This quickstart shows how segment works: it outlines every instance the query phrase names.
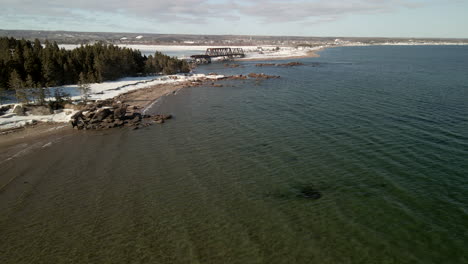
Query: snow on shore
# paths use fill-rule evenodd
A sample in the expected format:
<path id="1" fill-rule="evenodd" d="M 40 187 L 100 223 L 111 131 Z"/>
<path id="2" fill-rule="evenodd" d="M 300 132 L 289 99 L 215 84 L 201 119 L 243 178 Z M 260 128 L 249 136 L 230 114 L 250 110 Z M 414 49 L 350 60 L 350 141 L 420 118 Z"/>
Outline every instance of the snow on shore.
<path id="1" fill-rule="evenodd" d="M 223 78 L 223 75 L 186 74 L 146 77 L 137 77 L 125 78 L 115 81 L 91 84 L 90 99 L 95 100 L 101 100 L 110 99 L 123 93 L 156 85 L 165 84 L 173 84 L 190 81 L 195 81 L 201 79 L 212 79 L 214 80 Z M 19 116 L 15 114 L 11 110 L 6 114 L 0 117 L 0 130 L 20 127 L 37 122 L 54 122 L 65 123 L 69 121 L 71 117 L 77 111 L 70 109 L 65 109 L 62 111 L 57 111 L 51 115 L 33 115 Z M 68 86 L 54 87 L 69 91 L 78 90 L 78 85 L 66 85 Z M 82 96 L 76 95 L 71 97 L 74 100 L 80 100 Z M 48 100 L 53 100 L 52 98 L 48 98 Z"/>
<path id="2" fill-rule="evenodd" d="M 19 116 L 13 113 L 9 113 L 2 116 L 0 116 L 0 130 L 16 128 L 37 123 L 38 122 L 46 122 L 63 123 L 67 123 L 70 119 L 72 115 L 77 111 L 69 109 L 65 109 L 61 111 L 57 111 L 53 114 L 49 115 L 33 115 Z"/>

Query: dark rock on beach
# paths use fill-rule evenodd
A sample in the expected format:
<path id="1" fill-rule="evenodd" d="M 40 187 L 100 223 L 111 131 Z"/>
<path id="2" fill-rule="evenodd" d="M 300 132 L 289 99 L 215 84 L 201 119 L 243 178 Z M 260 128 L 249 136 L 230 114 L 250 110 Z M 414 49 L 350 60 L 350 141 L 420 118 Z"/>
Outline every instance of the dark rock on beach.
<path id="1" fill-rule="evenodd" d="M 108 101 L 110 102 L 101 102 L 87 105 L 84 110 L 79 111 L 72 116 L 70 122 L 71 126 L 76 129 L 93 130 L 99 130 L 120 127 L 130 127 L 136 129 L 148 126 L 154 123 L 164 123 L 164 121 L 171 118 L 171 115 L 143 115 L 137 110 L 138 108 L 134 106 L 130 106 L 126 104 L 119 103 L 115 103 Z"/>

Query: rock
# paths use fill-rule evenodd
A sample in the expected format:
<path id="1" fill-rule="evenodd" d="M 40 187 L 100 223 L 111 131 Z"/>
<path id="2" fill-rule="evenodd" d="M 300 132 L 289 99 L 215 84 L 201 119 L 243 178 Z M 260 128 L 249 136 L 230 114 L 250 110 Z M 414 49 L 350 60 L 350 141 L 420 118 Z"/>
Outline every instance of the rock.
<path id="1" fill-rule="evenodd" d="M 116 122 L 115 120 L 113 124 L 116 126 L 123 126 L 124 125 L 124 121 L 120 120 L 116 120 Z"/>
<path id="2" fill-rule="evenodd" d="M 231 76 L 225 78 L 227 79 L 232 80 L 243 80 L 247 79 L 247 76 L 243 75 L 235 75 Z"/>
<path id="3" fill-rule="evenodd" d="M 7 105 L 5 106 L 1 106 L 0 109 L 0 116 L 6 114 L 12 107 L 11 105 Z"/>
<path id="4" fill-rule="evenodd" d="M 291 63 L 279 64 L 277 65 L 280 66 L 287 67 L 298 66 L 302 66 L 305 64 L 298 62 L 289 62 Z"/>
<path id="5" fill-rule="evenodd" d="M 254 66 L 259 67 L 266 67 L 270 66 L 275 67 L 284 67 L 301 66 L 305 64 L 298 62 L 288 62 L 290 63 L 277 64 L 267 63 L 263 63 L 257 64 Z"/>
<path id="6" fill-rule="evenodd" d="M 272 66 L 276 66 L 276 64 L 268 63 L 262 63 L 254 65 L 257 67 L 263 67 Z"/>
<path id="7" fill-rule="evenodd" d="M 96 112 L 95 116 L 94 116 L 93 120 L 101 121 L 105 119 L 108 116 L 112 114 L 113 114 L 111 110 L 107 108 L 102 108 L 97 111 Z"/>
<path id="8" fill-rule="evenodd" d="M 114 110 L 114 116 L 113 114 L 114 119 L 120 119 L 124 121 L 127 110 L 128 105 L 121 105 Z"/>
<path id="9" fill-rule="evenodd" d="M 305 186 L 305 187 L 300 188 L 298 196 L 299 197 L 316 200 L 321 198 L 322 196 L 320 192 L 309 186 Z"/>
<path id="10" fill-rule="evenodd" d="M 13 109 L 13 113 L 14 113 L 19 116 L 23 116 L 27 115 L 25 113 L 25 108 L 21 105 L 15 105 Z"/>
<path id="11" fill-rule="evenodd" d="M 265 79 L 280 78 L 280 76 L 271 75 L 267 75 L 263 73 L 258 74 L 256 73 L 251 73 L 247 76 L 250 78 L 261 79 Z"/>
<path id="12" fill-rule="evenodd" d="M 86 119 L 91 119 L 95 116 L 95 112 L 89 111 L 87 113 L 83 115 Z"/>

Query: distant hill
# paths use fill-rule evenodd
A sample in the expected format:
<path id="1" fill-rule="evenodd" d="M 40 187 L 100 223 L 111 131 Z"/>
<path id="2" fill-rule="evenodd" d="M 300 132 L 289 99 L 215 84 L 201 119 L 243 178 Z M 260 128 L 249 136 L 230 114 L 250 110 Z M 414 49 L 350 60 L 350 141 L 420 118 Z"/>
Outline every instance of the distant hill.
<path id="1" fill-rule="evenodd" d="M 102 42 L 114 44 L 131 44 L 174 45 L 279 45 L 298 45 L 302 44 L 309 45 L 317 45 L 335 43 L 337 40 L 341 42 L 358 42 L 364 44 L 371 44 L 403 42 L 450 43 L 463 43 L 468 44 L 468 39 L 440 39 L 376 38 L 368 37 L 364 38 L 346 37 L 309 37 L 287 36 L 258 36 L 236 35 L 194 35 L 172 34 L 136 33 L 131 33 L 89 32 L 56 31 L 18 30 L 0 30 L 0 37 L 4 36 L 13 37 L 19 39 L 33 40 L 37 38 L 42 41 L 46 40 L 55 41 L 60 44 L 85 44 L 98 42 Z"/>

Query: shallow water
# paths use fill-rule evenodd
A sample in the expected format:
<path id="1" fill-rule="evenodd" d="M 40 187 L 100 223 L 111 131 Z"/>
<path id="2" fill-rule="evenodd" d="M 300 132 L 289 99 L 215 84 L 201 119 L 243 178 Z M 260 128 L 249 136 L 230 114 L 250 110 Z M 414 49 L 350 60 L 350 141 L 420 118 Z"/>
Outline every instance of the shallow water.
<path id="1" fill-rule="evenodd" d="M 0 168 L 0 180 L 13 179 L 0 193 L 0 263 L 466 263 L 468 243 L 468 47 L 364 47 L 327 49 L 320 58 L 301 59 L 305 66 L 289 68 L 254 68 L 255 62 L 242 62 L 244 68 L 224 69 L 220 63 L 202 67 L 197 71 L 233 74 L 255 72 L 282 75 L 279 80 L 226 82 L 222 88 L 204 87 L 184 89 L 159 101 L 151 111 L 171 113 L 176 117 L 166 124 L 135 131 L 84 132 L 3 164 Z M 301 193 L 308 189 L 320 192 L 320 199 L 311 199 Z"/>

